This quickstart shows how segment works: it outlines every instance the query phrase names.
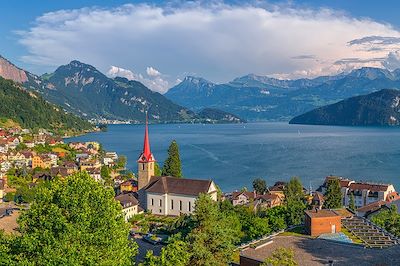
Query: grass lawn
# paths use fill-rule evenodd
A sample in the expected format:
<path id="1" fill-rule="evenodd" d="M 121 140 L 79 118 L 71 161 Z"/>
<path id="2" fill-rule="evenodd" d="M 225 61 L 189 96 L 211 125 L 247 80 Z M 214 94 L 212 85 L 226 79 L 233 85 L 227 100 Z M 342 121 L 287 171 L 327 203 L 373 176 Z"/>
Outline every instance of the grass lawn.
<path id="1" fill-rule="evenodd" d="M 346 229 L 347 228 L 342 227 L 341 230 L 342 234 L 343 233 L 352 240 L 354 244 L 361 244 L 361 245 L 365 243 L 360 239 L 356 237 L 356 236 Z"/>
<path id="2" fill-rule="evenodd" d="M 305 231 L 304 226 L 298 226 L 296 227 L 291 229 L 280 234 L 282 236 L 296 236 L 307 237 L 311 237 L 305 233 Z"/>

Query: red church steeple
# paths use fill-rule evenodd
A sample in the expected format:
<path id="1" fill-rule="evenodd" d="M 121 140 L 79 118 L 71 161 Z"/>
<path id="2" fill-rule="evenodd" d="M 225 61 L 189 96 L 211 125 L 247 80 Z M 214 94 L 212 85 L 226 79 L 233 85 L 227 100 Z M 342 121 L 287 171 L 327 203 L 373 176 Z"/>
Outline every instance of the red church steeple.
<path id="1" fill-rule="evenodd" d="M 153 154 L 151 152 L 150 148 L 150 144 L 148 132 L 148 122 L 147 111 L 146 113 L 146 117 L 145 130 L 144 143 L 143 147 L 143 151 L 140 156 L 138 160 L 138 162 L 150 162 L 155 161 Z"/>

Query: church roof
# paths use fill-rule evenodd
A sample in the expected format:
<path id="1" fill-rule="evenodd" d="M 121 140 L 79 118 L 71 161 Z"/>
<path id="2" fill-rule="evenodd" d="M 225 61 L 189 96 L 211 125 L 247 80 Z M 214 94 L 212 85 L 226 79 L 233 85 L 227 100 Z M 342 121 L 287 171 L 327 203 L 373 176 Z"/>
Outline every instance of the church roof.
<path id="1" fill-rule="evenodd" d="M 211 180 L 192 179 L 172 177 L 170 176 L 163 176 L 159 177 L 153 176 L 150 180 L 149 184 L 145 187 L 145 191 L 148 192 L 164 194 L 168 193 L 186 195 L 197 196 L 201 193 L 208 193 L 210 187 L 212 182 Z"/>
<path id="2" fill-rule="evenodd" d="M 146 113 L 146 117 L 145 132 L 144 141 L 143 150 L 140 156 L 139 157 L 138 162 L 146 162 L 155 161 L 155 159 L 152 153 L 151 153 L 149 137 L 148 130 L 148 124 L 147 111 Z"/>

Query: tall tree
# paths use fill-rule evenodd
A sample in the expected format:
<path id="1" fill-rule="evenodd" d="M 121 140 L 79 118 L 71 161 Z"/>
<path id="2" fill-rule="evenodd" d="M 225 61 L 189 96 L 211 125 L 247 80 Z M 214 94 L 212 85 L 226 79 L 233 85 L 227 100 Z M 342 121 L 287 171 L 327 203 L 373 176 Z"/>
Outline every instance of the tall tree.
<path id="1" fill-rule="evenodd" d="M 179 148 L 177 143 L 174 139 L 170 145 L 168 151 L 168 157 L 164 163 L 164 165 L 162 171 L 162 175 L 167 176 L 182 177 L 181 161 L 180 159 Z"/>
<path id="2" fill-rule="evenodd" d="M 304 215 L 304 211 L 306 208 L 303 187 L 301 182 L 298 177 L 292 177 L 291 179 L 285 188 L 284 192 L 285 196 L 285 200 L 287 213 L 287 225 L 296 225 L 302 223 Z"/>
<path id="3" fill-rule="evenodd" d="M 209 195 L 201 194 L 195 204 L 194 219 L 196 226 L 188 235 L 187 240 L 190 245 L 190 250 L 191 256 L 189 265 L 225 265 L 230 261 L 235 247 L 234 244 L 237 239 L 237 236 L 240 232 L 235 231 L 232 227 L 228 226 L 227 216 L 225 216 L 220 212 L 219 205 L 210 198 Z"/>
<path id="4" fill-rule="evenodd" d="M 343 207 L 342 202 L 342 196 L 339 179 L 335 178 L 333 179 L 328 180 L 326 192 L 324 196 L 325 197 L 324 206 L 325 208 L 330 209 L 334 209 Z"/>
<path id="5" fill-rule="evenodd" d="M 349 205 L 349 209 L 354 212 L 356 210 L 355 205 L 355 201 L 354 194 L 352 193 L 350 194 Z"/>
<path id="6" fill-rule="evenodd" d="M 23 264 L 27 262 L 33 265 L 133 265 L 137 249 L 137 244 L 127 239 L 129 229 L 123 218 L 120 204 L 114 200 L 114 191 L 110 188 L 105 188 L 85 173 L 79 173 L 62 180 L 57 180 L 39 185 L 34 201 L 28 210 L 20 216 L 19 222 L 21 235 L 15 239 L 17 250 L 12 251 L 18 256 L 14 257 Z"/>
<path id="7" fill-rule="evenodd" d="M 252 185 L 253 185 L 253 189 L 258 193 L 256 194 L 261 194 L 261 195 L 267 192 L 267 185 L 265 180 L 261 178 L 256 178 L 255 180 L 254 178 Z"/>

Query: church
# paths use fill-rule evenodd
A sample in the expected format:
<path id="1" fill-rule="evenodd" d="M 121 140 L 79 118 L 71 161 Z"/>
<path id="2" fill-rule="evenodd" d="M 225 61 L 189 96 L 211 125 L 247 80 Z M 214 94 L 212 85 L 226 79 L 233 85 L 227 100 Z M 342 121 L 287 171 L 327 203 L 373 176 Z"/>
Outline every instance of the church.
<path id="1" fill-rule="evenodd" d="M 144 140 L 143 150 L 137 161 L 138 165 L 138 191 L 139 201 L 142 208 L 153 214 L 171 216 L 178 216 L 182 214 L 191 214 L 195 207 L 195 202 L 200 193 L 208 194 L 213 200 L 217 201 L 217 188 L 213 181 L 211 180 L 180 178 L 169 176 L 154 176 L 156 159 L 155 158 L 151 151 L 150 145 L 147 116 L 146 117 Z"/>

